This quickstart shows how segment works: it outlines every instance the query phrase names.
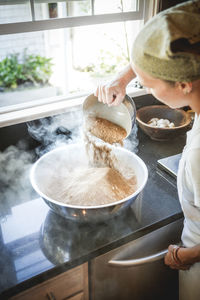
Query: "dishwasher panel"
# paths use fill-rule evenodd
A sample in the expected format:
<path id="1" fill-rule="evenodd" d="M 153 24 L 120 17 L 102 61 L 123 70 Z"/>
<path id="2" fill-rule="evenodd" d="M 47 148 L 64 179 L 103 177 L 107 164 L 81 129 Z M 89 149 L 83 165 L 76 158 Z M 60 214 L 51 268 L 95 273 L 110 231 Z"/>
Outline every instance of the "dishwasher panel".
<path id="1" fill-rule="evenodd" d="M 146 235 L 94 259 L 91 264 L 91 300 L 155 300 L 178 300 L 178 271 L 171 269 L 164 264 L 163 258 L 166 252 L 167 247 L 171 244 L 175 244 L 179 243 L 183 226 L 183 219 L 181 218 Z M 131 267 L 131 262 L 134 262 Z"/>

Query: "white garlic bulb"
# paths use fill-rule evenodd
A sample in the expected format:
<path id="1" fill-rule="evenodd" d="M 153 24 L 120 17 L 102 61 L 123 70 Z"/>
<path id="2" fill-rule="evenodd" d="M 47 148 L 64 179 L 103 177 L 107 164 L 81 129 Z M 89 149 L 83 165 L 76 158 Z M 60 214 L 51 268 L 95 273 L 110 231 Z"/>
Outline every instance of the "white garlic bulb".
<path id="1" fill-rule="evenodd" d="M 147 124 L 154 127 L 165 128 L 171 128 L 175 127 L 174 123 L 169 121 L 168 119 L 163 119 L 153 118 L 149 120 Z"/>

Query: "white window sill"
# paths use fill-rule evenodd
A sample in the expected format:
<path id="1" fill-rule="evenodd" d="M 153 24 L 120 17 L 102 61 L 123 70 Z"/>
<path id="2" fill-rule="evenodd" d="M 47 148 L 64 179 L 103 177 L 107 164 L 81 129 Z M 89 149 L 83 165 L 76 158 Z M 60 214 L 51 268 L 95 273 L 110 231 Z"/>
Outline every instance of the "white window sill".
<path id="1" fill-rule="evenodd" d="M 16 105 L 12 110 L 12 105 L 6 112 L 6 109 L 1 111 L 0 112 L 0 127 L 4 127 L 25 122 L 30 121 L 41 118 L 51 116 L 58 114 L 64 113 L 70 110 L 76 109 L 80 107 L 87 96 L 88 95 L 84 95 L 84 96 L 77 97 L 79 98 L 68 100 L 70 99 L 62 99 L 57 102 L 39 105 L 34 107 L 29 107 L 18 110 Z M 127 87 L 127 94 L 132 97 L 142 96 L 143 95 L 147 94 L 145 89 L 139 89 L 131 87 Z"/>

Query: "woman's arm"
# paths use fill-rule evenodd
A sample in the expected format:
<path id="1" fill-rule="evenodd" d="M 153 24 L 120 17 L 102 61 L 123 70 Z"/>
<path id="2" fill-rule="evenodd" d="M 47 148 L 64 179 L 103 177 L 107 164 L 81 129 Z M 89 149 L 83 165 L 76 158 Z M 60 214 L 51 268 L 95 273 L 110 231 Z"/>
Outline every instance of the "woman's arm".
<path id="1" fill-rule="evenodd" d="M 125 96 L 126 92 L 126 87 L 130 81 L 136 77 L 136 76 L 130 64 L 126 67 L 126 68 L 121 71 L 112 81 L 107 84 L 98 86 L 97 90 L 95 91 L 94 95 L 97 96 L 99 101 L 105 103 L 106 103 L 110 106 L 115 105 L 119 105 L 123 100 Z"/>

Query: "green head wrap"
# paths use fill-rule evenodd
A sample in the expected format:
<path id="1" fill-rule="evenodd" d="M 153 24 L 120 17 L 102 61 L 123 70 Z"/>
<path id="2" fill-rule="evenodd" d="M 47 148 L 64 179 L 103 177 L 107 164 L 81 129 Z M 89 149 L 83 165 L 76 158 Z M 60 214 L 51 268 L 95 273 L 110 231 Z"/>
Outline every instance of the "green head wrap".
<path id="1" fill-rule="evenodd" d="M 200 79 L 200 0 L 188 1 L 164 11 L 160 13 L 147 22 L 136 38 L 133 44 L 131 58 L 133 63 L 145 72 L 154 77 L 159 79 L 182 82 L 181 81 L 189 82 Z"/>

